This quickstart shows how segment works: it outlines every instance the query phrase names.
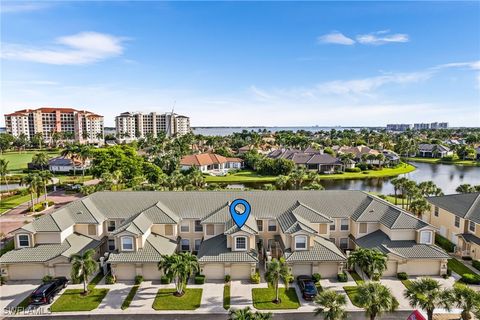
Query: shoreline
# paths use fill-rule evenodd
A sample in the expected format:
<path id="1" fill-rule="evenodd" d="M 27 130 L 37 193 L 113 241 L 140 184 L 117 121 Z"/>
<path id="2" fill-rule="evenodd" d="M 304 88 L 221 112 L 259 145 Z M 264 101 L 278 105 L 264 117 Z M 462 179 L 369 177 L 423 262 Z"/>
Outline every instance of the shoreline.
<path id="1" fill-rule="evenodd" d="M 468 160 L 460 160 L 448 161 L 437 158 L 429 158 L 409 157 L 404 159 L 407 161 L 412 162 L 424 163 L 433 164 L 443 164 L 448 165 L 465 166 L 476 167 L 480 167 L 480 161 Z"/>

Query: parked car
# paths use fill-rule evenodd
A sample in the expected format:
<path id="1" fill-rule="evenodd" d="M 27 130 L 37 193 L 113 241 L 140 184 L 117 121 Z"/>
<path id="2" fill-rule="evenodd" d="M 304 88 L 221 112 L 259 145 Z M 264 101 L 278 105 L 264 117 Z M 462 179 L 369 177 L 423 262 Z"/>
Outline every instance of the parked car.
<path id="1" fill-rule="evenodd" d="M 46 283 L 41 285 L 36 289 L 32 293 L 30 297 L 30 304 L 50 304 L 53 300 L 54 296 L 60 291 L 67 286 L 68 281 L 66 277 L 57 277 Z"/>
<path id="2" fill-rule="evenodd" d="M 318 293 L 316 286 L 314 282 L 310 276 L 302 275 L 297 277 L 297 283 L 301 291 L 302 295 L 305 300 L 314 300 Z"/>

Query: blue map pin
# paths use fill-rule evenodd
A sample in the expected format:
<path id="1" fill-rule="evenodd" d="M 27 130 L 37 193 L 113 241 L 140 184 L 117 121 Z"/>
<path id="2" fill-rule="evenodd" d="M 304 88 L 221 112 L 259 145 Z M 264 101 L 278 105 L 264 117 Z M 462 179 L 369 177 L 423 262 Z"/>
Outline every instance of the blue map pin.
<path id="1" fill-rule="evenodd" d="M 235 199 L 230 205 L 229 210 L 232 218 L 238 227 L 238 228 L 242 228 L 243 226 L 246 222 L 249 216 L 251 211 L 251 207 L 250 205 L 246 200 L 242 199 Z M 237 207 L 241 207 L 239 208 L 237 210 Z"/>

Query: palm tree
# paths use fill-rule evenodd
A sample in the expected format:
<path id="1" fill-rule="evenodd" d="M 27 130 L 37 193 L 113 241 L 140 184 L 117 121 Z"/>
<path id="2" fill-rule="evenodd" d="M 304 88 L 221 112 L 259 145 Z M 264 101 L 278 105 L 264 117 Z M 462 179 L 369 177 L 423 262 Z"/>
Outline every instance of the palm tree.
<path id="1" fill-rule="evenodd" d="M 81 279 L 84 285 L 84 294 L 88 294 L 88 290 L 87 283 L 88 277 L 97 271 L 98 265 L 94 258 L 95 253 L 95 249 L 90 249 L 82 253 L 72 254 L 70 258 L 70 262 L 72 265 L 71 275 L 72 279 Z"/>
<path id="2" fill-rule="evenodd" d="M 86 162 L 92 155 L 91 147 L 87 145 L 84 145 L 80 147 L 78 151 L 79 151 L 78 155 L 82 163 L 82 181 L 84 181 L 85 177 L 85 166 Z"/>
<path id="3" fill-rule="evenodd" d="M 418 187 L 423 197 L 436 196 L 442 195 L 443 194 L 441 189 L 437 187 L 435 183 L 432 181 L 425 181 L 418 184 Z"/>
<path id="4" fill-rule="evenodd" d="M 290 180 L 288 176 L 283 175 L 279 175 L 276 179 L 275 184 L 278 189 L 283 190 L 288 186 L 289 180 Z"/>
<path id="5" fill-rule="evenodd" d="M 453 289 L 449 290 L 451 302 L 454 306 L 462 310 L 461 316 L 463 320 L 468 320 L 472 319 L 471 313 L 476 309 L 474 308 L 480 308 L 480 293 L 469 287 L 463 284 L 456 284 Z"/>
<path id="6" fill-rule="evenodd" d="M 315 303 L 320 306 L 315 309 L 315 315 L 322 315 L 325 320 L 338 320 L 346 318 L 346 314 L 345 307 L 347 303 L 346 297 L 344 294 L 340 294 L 335 291 L 331 290 L 326 290 L 319 293 L 315 300 Z"/>
<path id="7" fill-rule="evenodd" d="M 66 149 L 62 150 L 61 154 L 63 157 L 70 158 L 73 164 L 74 176 L 76 176 L 76 168 L 75 161 L 78 156 L 80 152 L 80 146 L 76 144 L 69 144 L 64 148 Z"/>
<path id="8" fill-rule="evenodd" d="M 399 304 L 395 297 L 392 294 L 389 288 L 377 282 L 369 282 L 358 287 L 357 291 L 356 302 L 360 307 L 364 308 L 368 317 L 373 320 L 384 312 L 392 312 L 397 309 Z"/>
<path id="9" fill-rule="evenodd" d="M 373 276 L 375 280 L 376 279 L 380 278 L 383 273 L 387 267 L 387 256 L 377 249 L 359 248 L 351 253 L 348 258 L 348 264 L 350 268 L 356 265 L 364 272 L 369 276 Z"/>
<path id="10" fill-rule="evenodd" d="M 253 318 L 253 314 L 249 306 L 245 308 L 241 309 L 230 309 L 229 312 L 228 320 L 252 320 Z"/>
<path id="11" fill-rule="evenodd" d="M 48 207 L 47 194 L 47 187 L 48 183 L 52 181 L 53 176 L 51 172 L 49 171 L 41 171 L 40 170 L 39 175 L 42 180 L 42 184 L 44 189 L 44 194 L 46 206 Z"/>
<path id="12" fill-rule="evenodd" d="M 441 286 L 438 281 L 428 277 L 413 281 L 411 281 L 411 285 L 405 290 L 404 294 L 405 298 L 409 300 L 410 304 L 413 308 L 420 308 L 427 311 L 428 320 L 433 320 L 433 312 L 436 307 L 441 306 L 445 307 L 446 309 L 450 309 L 450 301 L 448 292 L 441 289 Z"/>
<path id="13" fill-rule="evenodd" d="M 253 320 L 272 320 L 273 318 L 273 314 L 270 312 L 263 313 L 258 311 L 253 314 Z"/>
<path id="14" fill-rule="evenodd" d="M 35 154 L 32 156 L 32 162 L 36 167 L 40 167 L 43 171 L 48 165 L 49 159 L 48 155 L 44 152 L 40 152 Z"/>
<path id="15" fill-rule="evenodd" d="M 43 184 L 43 182 L 41 178 L 38 173 L 30 173 L 25 176 L 22 177 L 20 184 L 23 185 L 27 186 L 31 196 L 31 203 L 32 211 L 35 212 L 34 199 L 33 195 L 36 193 Z"/>
<path id="16" fill-rule="evenodd" d="M 307 179 L 307 175 L 304 169 L 302 168 L 300 169 L 298 168 L 292 172 L 289 177 L 290 177 L 290 181 L 292 182 L 295 187 L 296 190 L 300 189 L 301 186 L 303 182 Z"/>
<path id="17" fill-rule="evenodd" d="M 410 203 L 409 209 L 412 213 L 416 214 L 419 218 L 421 218 L 424 212 L 428 211 L 431 209 L 431 205 L 423 198 L 419 198 L 412 200 L 411 205 Z"/>
<path id="18" fill-rule="evenodd" d="M 395 178 L 390 181 L 394 188 L 395 204 L 396 206 L 397 204 L 397 192 L 399 188 L 400 184 L 399 179 L 397 178 Z"/>
<path id="19" fill-rule="evenodd" d="M 6 161 L 8 160 L 2 158 L 1 160 L 0 158 L 0 177 L 2 177 L 3 178 L 5 182 L 7 194 L 9 191 L 7 176 L 8 172 L 8 167 L 9 161 Z"/>
<path id="20" fill-rule="evenodd" d="M 474 191 L 471 185 L 469 184 L 461 184 L 456 188 L 456 192 L 461 193 L 469 193 L 474 192 Z"/>
<path id="21" fill-rule="evenodd" d="M 188 179 L 189 181 L 195 188 L 200 189 L 205 185 L 205 179 L 201 171 L 197 169 L 195 169 L 188 175 Z"/>
<path id="22" fill-rule="evenodd" d="M 290 281 L 293 277 L 285 260 L 282 256 L 280 259 L 273 258 L 267 265 L 266 278 L 269 283 L 274 286 L 275 292 L 275 297 L 273 301 L 275 303 L 280 303 L 279 296 L 279 280 L 281 279 L 285 286 L 286 291 Z"/>
<path id="23" fill-rule="evenodd" d="M 198 260 L 196 256 L 189 252 L 183 252 L 179 253 L 175 253 L 171 255 L 162 255 L 162 260 L 158 264 L 158 268 L 171 278 L 175 279 L 176 292 L 175 295 L 180 296 L 184 295 L 184 291 L 188 277 L 198 272 L 199 268 Z"/>

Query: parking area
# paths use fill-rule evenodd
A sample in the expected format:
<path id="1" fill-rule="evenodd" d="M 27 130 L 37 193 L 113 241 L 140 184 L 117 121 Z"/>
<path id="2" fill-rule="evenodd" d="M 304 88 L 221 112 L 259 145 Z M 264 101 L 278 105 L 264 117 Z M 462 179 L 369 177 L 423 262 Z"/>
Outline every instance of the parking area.
<path id="1" fill-rule="evenodd" d="M 9 283 L 0 287 L 0 293 L 1 291 L 0 300 L 0 304 L 1 310 L 12 308 L 16 307 L 19 303 L 23 301 L 42 281 L 10 281 Z"/>

